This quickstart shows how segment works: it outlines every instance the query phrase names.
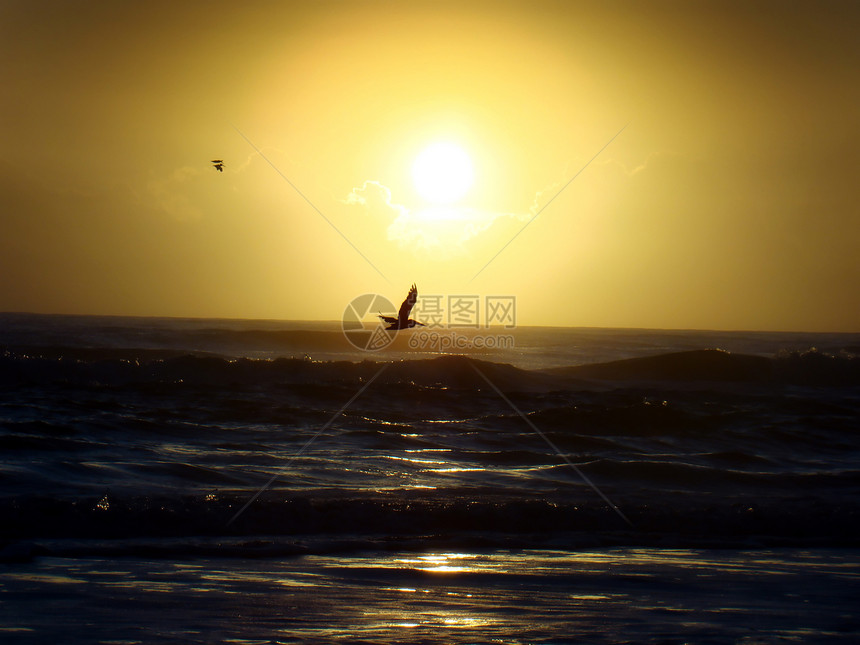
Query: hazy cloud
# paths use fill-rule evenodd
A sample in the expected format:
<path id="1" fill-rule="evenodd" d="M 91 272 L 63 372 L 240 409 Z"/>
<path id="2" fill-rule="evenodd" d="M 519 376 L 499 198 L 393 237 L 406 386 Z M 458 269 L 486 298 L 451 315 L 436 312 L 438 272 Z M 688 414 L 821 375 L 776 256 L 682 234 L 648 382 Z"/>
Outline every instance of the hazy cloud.
<path id="1" fill-rule="evenodd" d="M 175 170 L 171 175 L 165 178 L 153 178 L 147 184 L 147 189 L 155 200 L 158 208 L 180 221 L 198 220 L 202 217 L 202 211 L 193 202 L 189 193 L 190 184 L 201 174 L 199 169 L 186 166 Z"/>
<path id="2" fill-rule="evenodd" d="M 342 202 L 352 205 L 360 205 L 366 208 L 374 215 L 383 215 L 396 217 L 409 212 L 407 208 L 400 204 L 393 203 L 390 189 L 376 180 L 366 180 L 361 187 L 354 188 Z"/>
<path id="3" fill-rule="evenodd" d="M 359 187 L 352 190 L 342 202 L 346 204 L 361 206 L 374 215 L 385 219 L 388 223 L 387 238 L 403 247 L 418 251 L 429 251 L 456 254 L 462 252 L 464 244 L 490 228 L 498 218 L 528 219 L 530 214 L 501 213 L 458 207 L 429 207 L 415 211 L 393 201 L 391 190 L 376 180 L 367 180 Z"/>
<path id="4" fill-rule="evenodd" d="M 529 219 L 537 214 L 553 197 L 556 194 L 563 184 L 560 182 L 555 182 L 542 189 L 537 191 L 528 212 L 519 216 L 520 219 Z"/>

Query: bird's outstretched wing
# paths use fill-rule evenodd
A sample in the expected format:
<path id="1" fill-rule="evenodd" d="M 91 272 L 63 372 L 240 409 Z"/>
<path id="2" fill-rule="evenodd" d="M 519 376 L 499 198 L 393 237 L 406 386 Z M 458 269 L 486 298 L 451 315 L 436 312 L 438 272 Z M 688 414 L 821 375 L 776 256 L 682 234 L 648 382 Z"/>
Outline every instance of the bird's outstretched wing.
<path id="1" fill-rule="evenodd" d="M 398 316 L 399 320 L 404 321 L 408 320 L 411 311 L 417 301 L 418 295 L 417 287 L 413 283 L 406 298 L 401 305 L 399 311 Z"/>
<path id="2" fill-rule="evenodd" d="M 386 323 L 390 324 L 394 324 L 398 322 L 398 319 L 393 317 L 383 315 L 379 314 L 378 317 L 384 321 Z"/>

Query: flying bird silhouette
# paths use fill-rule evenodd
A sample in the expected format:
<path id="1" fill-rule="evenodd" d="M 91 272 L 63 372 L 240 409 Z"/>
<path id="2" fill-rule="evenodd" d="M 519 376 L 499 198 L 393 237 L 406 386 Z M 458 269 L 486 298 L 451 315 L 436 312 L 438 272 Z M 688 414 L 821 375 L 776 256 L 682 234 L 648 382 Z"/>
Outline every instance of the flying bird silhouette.
<path id="1" fill-rule="evenodd" d="M 218 159 L 220 160 L 211 160 L 212 165 L 213 163 L 214 168 L 220 172 L 223 172 L 224 164 L 223 160 Z"/>
<path id="2" fill-rule="evenodd" d="M 417 326 L 427 326 L 408 317 L 410 313 L 417 301 L 418 295 L 417 287 L 413 283 L 406 298 L 401 305 L 398 314 L 397 318 L 390 316 L 379 314 L 379 318 L 389 325 L 385 330 L 396 330 L 410 328 Z"/>

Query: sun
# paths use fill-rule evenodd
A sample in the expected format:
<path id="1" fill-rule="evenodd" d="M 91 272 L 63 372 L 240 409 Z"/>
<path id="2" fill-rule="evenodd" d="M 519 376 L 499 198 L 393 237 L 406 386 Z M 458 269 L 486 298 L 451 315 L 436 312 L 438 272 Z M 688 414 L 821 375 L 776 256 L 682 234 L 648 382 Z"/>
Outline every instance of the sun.
<path id="1" fill-rule="evenodd" d="M 452 204 L 462 199 L 471 187 L 473 180 L 473 166 L 469 156 L 459 145 L 448 142 L 438 142 L 430 145 L 419 154 L 412 167 L 413 180 L 416 190 L 428 202 L 441 205 Z"/>

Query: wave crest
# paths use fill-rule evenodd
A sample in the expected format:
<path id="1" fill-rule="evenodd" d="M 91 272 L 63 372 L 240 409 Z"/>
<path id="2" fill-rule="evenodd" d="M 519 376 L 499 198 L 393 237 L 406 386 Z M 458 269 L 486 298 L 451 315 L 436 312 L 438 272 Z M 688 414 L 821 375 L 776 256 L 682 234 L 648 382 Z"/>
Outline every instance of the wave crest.
<path id="1" fill-rule="evenodd" d="M 144 383 L 178 383 L 213 386 L 250 385 L 289 383 L 360 383 L 370 378 L 386 364 L 387 370 L 381 378 L 383 382 L 456 389 L 486 389 L 489 381 L 501 390 L 522 390 L 564 388 L 596 381 L 659 381 L 758 383 L 786 383 L 808 385 L 860 385 L 860 358 L 850 355 L 829 355 L 815 350 L 785 353 L 773 358 L 731 353 L 720 350 L 696 350 L 586 365 L 539 370 L 525 370 L 506 363 L 496 363 L 459 355 L 385 362 L 320 361 L 292 358 L 262 359 L 247 358 L 233 359 L 199 353 L 164 357 L 140 350 L 113 350 L 106 355 L 96 354 L 90 358 L 70 358 L 50 352 L 29 354 L 6 352 L 0 357 L 0 383 L 7 385 L 58 383 L 88 385 L 124 385 Z"/>

